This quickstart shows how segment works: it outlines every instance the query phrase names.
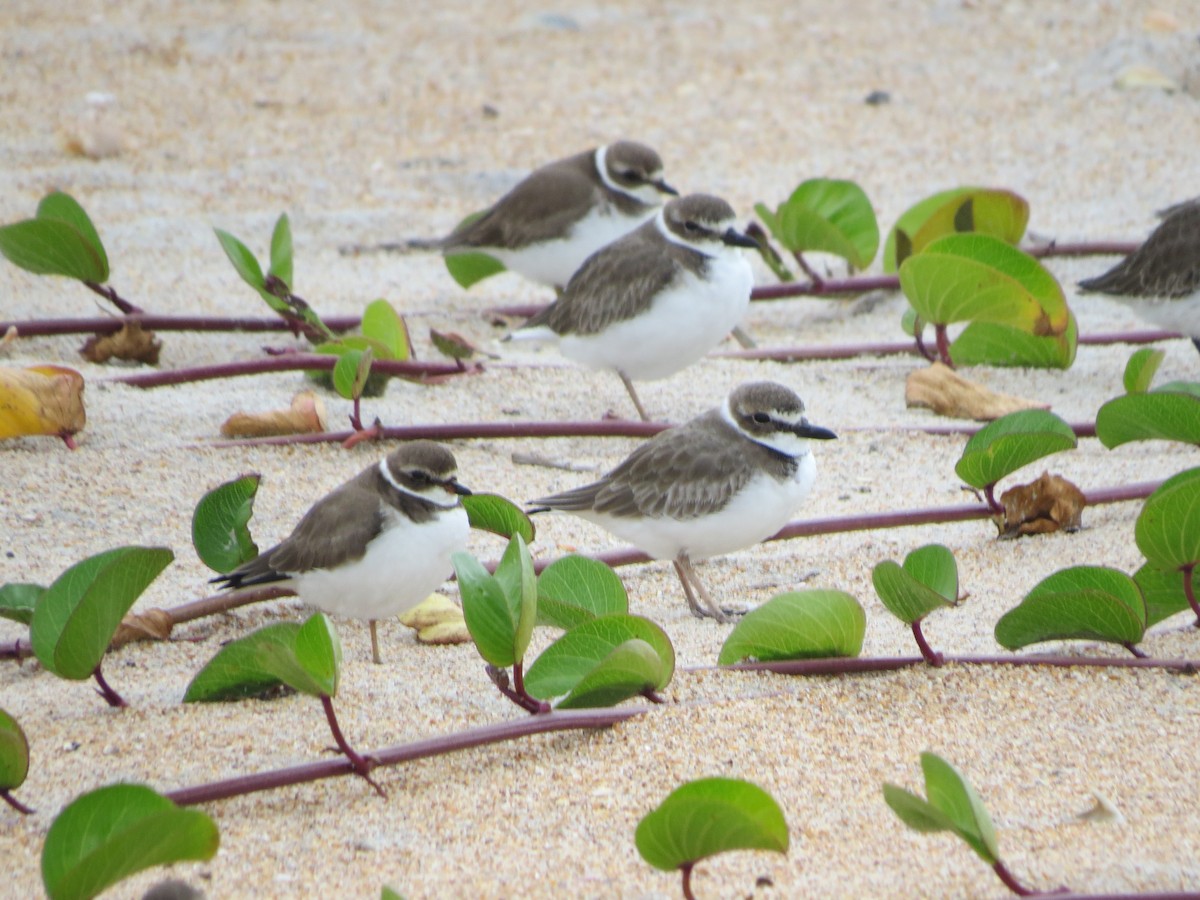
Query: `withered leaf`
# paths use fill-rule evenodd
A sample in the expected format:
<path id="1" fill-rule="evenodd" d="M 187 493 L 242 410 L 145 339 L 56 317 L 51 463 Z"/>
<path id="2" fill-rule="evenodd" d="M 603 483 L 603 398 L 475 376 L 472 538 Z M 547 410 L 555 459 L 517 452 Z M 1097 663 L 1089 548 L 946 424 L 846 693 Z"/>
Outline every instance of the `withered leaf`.
<path id="1" fill-rule="evenodd" d="M 114 646 L 120 646 L 131 642 L 145 640 L 165 640 L 169 638 L 174 624 L 173 618 L 164 610 L 155 608 L 142 613 L 129 613 L 123 619 L 114 635 L 112 642 Z"/>
<path id="2" fill-rule="evenodd" d="M 418 641 L 429 644 L 449 644 L 468 643 L 471 639 L 465 624 L 461 608 L 450 600 L 439 594 L 432 594 L 424 601 L 400 617 L 401 623 L 416 630 Z"/>
<path id="3" fill-rule="evenodd" d="M 66 367 L 46 365 L 22 368 L 0 367 L 0 439 L 36 435 L 51 435 L 61 437 L 69 447 L 74 447 L 73 436 L 81 430 L 87 422 L 83 401 L 84 379 L 79 372 Z"/>
<path id="4" fill-rule="evenodd" d="M 327 415 L 323 400 L 312 391 L 305 390 L 294 395 L 289 408 L 256 413 L 238 412 L 229 417 L 221 427 L 221 434 L 227 438 L 250 437 L 264 437 L 293 434 L 319 433 L 327 430 Z"/>
<path id="5" fill-rule="evenodd" d="M 499 359 L 497 355 L 483 350 L 478 346 L 457 332 L 442 332 L 435 329 L 430 329 L 430 338 L 435 348 L 444 355 L 452 359 L 459 360 L 470 359 L 477 355 L 481 355 L 494 359 Z"/>
<path id="6" fill-rule="evenodd" d="M 90 362 L 101 364 L 112 358 L 121 360 L 141 362 L 157 366 L 162 345 L 153 332 L 144 330 L 137 321 L 127 321 L 119 331 L 106 335 L 92 335 L 79 350 L 80 354 Z"/>
<path id="7" fill-rule="evenodd" d="M 907 407 L 928 408 L 940 415 L 955 418 L 989 421 L 1019 410 L 1035 408 L 1046 409 L 1049 405 L 1018 397 L 998 393 L 964 378 L 940 362 L 934 362 L 929 367 L 912 372 L 906 381 L 905 398 Z"/>
<path id="8" fill-rule="evenodd" d="M 1002 494 L 1000 500 L 1004 510 L 1004 521 L 999 525 L 1001 538 L 1054 532 L 1062 529 L 1069 532 L 1080 529 L 1082 512 L 1086 504 L 1085 497 L 1078 487 L 1063 477 L 1044 472 L 1040 478 L 1030 484 L 1013 487 Z"/>

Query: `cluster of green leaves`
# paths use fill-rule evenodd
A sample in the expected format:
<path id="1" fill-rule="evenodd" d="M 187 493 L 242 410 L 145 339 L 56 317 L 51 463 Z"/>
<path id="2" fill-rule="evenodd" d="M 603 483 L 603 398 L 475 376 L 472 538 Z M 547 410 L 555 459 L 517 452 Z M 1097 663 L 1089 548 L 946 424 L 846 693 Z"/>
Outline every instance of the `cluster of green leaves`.
<path id="1" fill-rule="evenodd" d="M 1165 355 L 1162 350 L 1143 348 L 1131 355 L 1124 373 L 1124 386 L 1126 393 L 1107 402 L 1099 410 L 1096 419 L 1096 434 L 1105 447 L 1113 448 L 1129 442 L 1145 440 L 1173 440 L 1200 446 L 1200 382 L 1171 381 L 1151 388 L 1154 377 Z"/>
<path id="2" fill-rule="evenodd" d="M 106 685 L 99 673 L 102 658 L 120 622 L 137 599 L 175 557 L 170 549 L 129 546 L 108 550 L 90 557 L 68 568 L 48 587 L 31 584 L 6 584 L 0 588 L 0 615 L 29 624 L 32 649 L 44 668 L 65 679 L 78 680 L 94 677 L 100 682 L 103 696 L 111 705 L 123 705 L 121 698 Z"/>
<path id="3" fill-rule="evenodd" d="M 955 468 L 956 474 L 969 486 L 985 491 L 993 511 L 1001 510 L 994 496 L 995 485 L 1003 478 L 1034 461 L 1077 446 L 1077 437 L 1069 425 L 1058 416 L 1046 410 L 1033 409 L 1018 411 L 996 419 L 978 431 L 969 439 Z"/>
<path id="4" fill-rule="evenodd" d="M 320 383 L 329 378 L 335 390 L 345 399 L 356 400 L 364 396 L 371 397 L 383 395 L 389 375 L 371 370 L 374 360 L 405 361 L 412 357 L 412 345 L 406 322 L 385 299 L 377 299 L 368 304 L 364 311 L 360 328 L 362 335 L 348 335 L 321 344 L 314 348 L 317 353 L 336 355 L 338 359 L 331 373 L 319 372 L 312 373 L 312 377 Z"/>
<path id="5" fill-rule="evenodd" d="M 35 274 L 63 276 L 87 283 L 101 284 L 109 279 L 109 264 L 107 255 L 94 224 L 78 202 L 64 192 L 52 192 L 41 199 L 34 218 L 0 227 L 0 253 L 20 268 Z"/>
<path id="6" fill-rule="evenodd" d="M 564 557 L 536 576 L 526 543 L 518 533 L 510 541 L 493 575 L 470 553 L 455 553 L 453 560 L 459 582 L 466 625 L 482 657 L 495 669 L 514 669 L 513 700 L 533 712 L 548 709 L 547 701 L 557 697 L 559 709 L 608 706 L 637 695 L 651 695 L 666 687 L 674 673 L 675 655 L 669 639 L 659 626 L 645 618 L 628 614 L 628 600 L 619 578 L 602 563 L 579 556 Z M 525 670 L 525 656 L 536 624 L 567 629 Z"/>
<path id="7" fill-rule="evenodd" d="M 690 781 L 673 790 L 659 806 L 644 816 L 636 828 L 635 843 L 639 853 L 646 862 L 663 871 L 682 871 L 684 897 L 692 897 L 689 884 L 691 870 L 696 863 L 721 853 L 739 850 L 761 850 L 786 854 L 789 848 L 789 831 L 782 810 L 776 800 L 761 787 L 744 780 L 715 777 Z"/>
<path id="8" fill-rule="evenodd" d="M 756 203 L 755 211 L 773 237 L 788 251 L 800 258 L 804 252 L 826 252 L 844 259 L 854 269 L 865 269 L 873 260 L 878 250 L 880 235 L 875 211 L 864 191 L 856 183 L 845 180 L 818 178 L 802 182 L 788 198 L 773 211 L 763 203 Z M 793 275 L 781 264 L 773 266 L 779 277 L 790 281 Z"/>

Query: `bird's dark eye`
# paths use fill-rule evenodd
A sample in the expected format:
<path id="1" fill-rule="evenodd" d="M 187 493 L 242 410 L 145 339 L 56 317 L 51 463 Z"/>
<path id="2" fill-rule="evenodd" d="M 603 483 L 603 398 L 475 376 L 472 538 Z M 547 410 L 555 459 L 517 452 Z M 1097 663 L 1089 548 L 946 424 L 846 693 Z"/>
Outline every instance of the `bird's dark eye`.
<path id="1" fill-rule="evenodd" d="M 689 233 L 695 233 L 700 230 L 700 226 L 694 221 L 689 220 L 684 222 L 684 229 Z"/>
<path id="2" fill-rule="evenodd" d="M 755 412 L 752 417 L 753 421 L 760 424 L 766 424 L 770 422 L 770 415 L 764 412 Z"/>
<path id="3" fill-rule="evenodd" d="M 640 180 L 640 176 L 639 173 L 631 169 L 627 169 L 622 172 L 622 176 L 627 180 L 632 181 Z"/>
<path id="4" fill-rule="evenodd" d="M 422 471 L 416 470 L 410 472 L 410 479 L 418 484 L 427 483 L 431 480 L 428 474 Z"/>

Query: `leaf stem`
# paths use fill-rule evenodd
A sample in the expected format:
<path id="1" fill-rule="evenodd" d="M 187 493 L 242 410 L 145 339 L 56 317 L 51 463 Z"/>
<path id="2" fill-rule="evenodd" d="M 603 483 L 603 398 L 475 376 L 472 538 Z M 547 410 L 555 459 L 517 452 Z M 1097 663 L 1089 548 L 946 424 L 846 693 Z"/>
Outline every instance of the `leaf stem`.
<path id="1" fill-rule="evenodd" d="M 83 281 L 84 285 L 110 302 L 120 311 L 125 314 L 139 314 L 143 312 L 139 307 L 121 298 L 114 288 L 91 281 Z"/>
<path id="2" fill-rule="evenodd" d="M 682 893 L 685 900 L 695 900 L 695 896 L 692 889 L 691 882 L 691 876 L 694 865 L 694 861 L 687 861 L 679 867 L 681 873 L 682 883 Z"/>
<path id="3" fill-rule="evenodd" d="M 950 355 L 947 327 L 944 323 L 937 323 L 934 326 L 938 355 L 941 362 L 949 368 L 954 369 L 955 367 Z"/>
<path id="4" fill-rule="evenodd" d="M 127 702 L 107 683 L 101 671 L 101 665 L 99 662 L 92 673 L 93 677 L 99 686 L 97 692 L 103 697 L 110 707 L 119 708 L 128 706 Z"/>
<path id="5" fill-rule="evenodd" d="M 1186 565 L 1182 568 L 1184 593 L 1189 605 L 1197 617 L 1196 627 L 1200 628 L 1200 603 L 1197 599 L 1194 582 L 1196 563 L 1193 562 Z"/>
<path id="6" fill-rule="evenodd" d="M 280 318 L 199 316 L 173 316 L 138 312 L 122 317 L 113 316 L 15 321 L 0 322 L 0 334 L 16 327 L 19 336 L 26 337 L 84 333 L 99 334 L 115 333 L 131 322 L 137 322 L 144 330 L 163 331 L 223 332 L 244 332 L 249 333 L 291 331 L 290 326 Z M 342 317 L 327 318 L 326 325 L 334 332 L 348 332 L 361 324 L 360 317 Z"/>
<path id="7" fill-rule="evenodd" d="M 924 637 L 921 625 L 921 619 L 916 619 L 911 624 L 911 629 L 916 642 L 924 660 L 931 665 L 937 667 L 941 666 L 944 661 L 944 656 L 939 652 L 935 652 L 928 643 Z"/>
<path id="8" fill-rule="evenodd" d="M 20 814 L 29 815 L 36 811 L 32 808 L 27 806 L 12 796 L 8 789 L 0 789 L 0 799 L 4 800 L 7 804 Z"/>
<path id="9" fill-rule="evenodd" d="M 533 697 L 525 689 L 523 679 L 523 661 L 519 661 L 513 664 L 513 685 L 510 686 L 508 674 L 506 670 L 490 664 L 486 665 L 486 672 L 499 691 L 514 703 L 534 715 L 548 714 L 551 710 L 551 706 L 546 702 Z"/>
<path id="10" fill-rule="evenodd" d="M 989 510 L 996 515 L 1004 515 L 1005 511 L 1004 507 L 999 503 L 995 496 L 995 482 L 985 486 L 984 491 Z"/>
<path id="11" fill-rule="evenodd" d="M 338 749 L 351 763 L 355 772 L 372 786 L 380 797 L 386 798 L 386 794 L 377 782 L 370 777 L 371 770 L 378 764 L 376 760 L 369 756 L 363 756 L 354 751 L 345 739 L 339 726 L 330 695 L 322 694 L 320 698 L 331 731 Z"/>
<path id="12" fill-rule="evenodd" d="M 1008 889 L 1019 896 L 1032 896 L 1040 893 L 1024 886 L 1014 877 L 1001 860 L 997 860 L 992 867 L 1000 879 Z"/>

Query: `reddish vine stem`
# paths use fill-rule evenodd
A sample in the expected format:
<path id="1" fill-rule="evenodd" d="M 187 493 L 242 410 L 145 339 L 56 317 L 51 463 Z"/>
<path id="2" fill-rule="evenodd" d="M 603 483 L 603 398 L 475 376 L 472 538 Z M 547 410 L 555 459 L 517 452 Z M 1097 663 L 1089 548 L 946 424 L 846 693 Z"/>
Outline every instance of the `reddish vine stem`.
<path id="1" fill-rule="evenodd" d="M 128 706 L 127 702 L 107 683 L 101 671 L 101 665 L 98 663 L 92 674 L 94 679 L 99 686 L 96 692 L 108 703 L 110 707 L 119 708 Z"/>
<path id="2" fill-rule="evenodd" d="M 997 875 L 1008 889 L 1019 896 L 1031 896 L 1042 893 L 1026 887 L 1018 881 L 1007 868 L 1001 860 L 997 860 L 992 866 Z"/>
<path id="3" fill-rule="evenodd" d="M 338 356 L 326 354 L 288 353 L 283 355 L 238 362 L 112 377 L 105 380 L 111 383 L 121 383 L 145 389 L 190 382 L 284 371 L 332 370 L 337 362 Z M 386 360 L 377 360 L 372 363 L 373 371 L 406 378 L 419 380 L 432 377 L 456 376 L 483 370 L 478 365 L 464 369 L 452 363 L 441 363 Z"/>
<path id="4" fill-rule="evenodd" d="M 370 777 L 370 771 L 378 764 L 372 757 L 358 754 L 347 742 L 339 726 L 330 695 L 322 694 L 320 698 L 331 731 L 338 749 L 351 763 L 356 773 L 372 786 L 380 797 L 386 798 L 386 793 L 376 781 Z"/>
<path id="5" fill-rule="evenodd" d="M 4 800 L 9 806 L 22 815 L 30 815 L 36 811 L 32 808 L 27 806 L 12 796 L 8 789 L 0 789 L 0 799 Z"/>
<path id="6" fill-rule="evenodd" d="M 1200 628 L 1200 603 L 1197 599 L 1194 583 L 1195 567 L 1195 563 L 1191 563 L 1182 568 L 1183 576 L 1183 585 L 1185 596 L 1191 608 L 1197 617 L 1196 627 Z"/>
<path id="7" fill-rule="evenodd" d="M 0 322 L 0 334 L 16 327 L 18 335 L 26 337 L 87 333 L 98 334 L 112 334 L 131 323 L 138 323 L 143 329 L 161 332 L 183 331 L 192 332 L 243 332 L 250 333 L 291 331 L 291 325 L 280 318 L 195 316 L 180 316 L 160 315 L 141 312 L 121 316 L 15 321 Z M 334 333 L 350 331 L 361 324 L 360 317 L 341 317 L 324 318 L 325 325 Z"/>
<path id="8" fill-rule="evenodd" d="M 600 710 L 556 711 L 546 715 L 532 716 L 369 752 L 377 767 L 391 766 L 414 760 L 543 733 L 570 730 L 606 728 L 648 712 L 646 705 Z M 194 805 L 267 790 L 357 773 L 349 759 L 345 757 L 315 762 L 279 770 L 258 773 L 166 792 L 165 796 L 178 805 Z"/>
<path id="9" fill-rule="evenodd" d="M 691 882 L 691 877 L 694 865 L 694 862 L 689 861 L 684 863 L 680 866 L 682 894 L 686 900 L 695 900 L 695 896 L 692 889 Z"/>
<path id="10" fill-rule="evenodd" d="M 1099 657 L 1047 654 L 1023 656 L 981 655 L 957 656 L 942 656 L 942 665 L 954 664 L 984 666 L 1029 666 L 1163 669 L 1193 675 L 1200 672 L 1200 660 L 1141 657 Z M 863 658 L 839 657 L 771 662 L 738 663 L 726 666 L 709 665 L 686 667 L 685 671 L 702 671 L 723 669 L 772 672 L 778 674 L 815 676 L 824 675 L 858 674 L 902 669 L 928 663 L 924 656 L 908 657 L 873 657 Z"/>
<path id="11" fill-rule="evenodd" d="M 114 288 L 86 280 L 82 283 L 91 290 L 107 300 L 115 306 L 124 314 L 139 314 L 143 312 L 139 307 L 121 298 Z"/>
<path id="12" fill-rule="evenodd" d="M 934 651 L 928 643 L 923 634 L 921 623 L 921 619 L 916 619 L 910 625 L 912 633 L 924 660 L 932 666 L 938 667 L 944 664 L 944 656 L 939 652 Z"/>

